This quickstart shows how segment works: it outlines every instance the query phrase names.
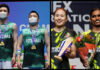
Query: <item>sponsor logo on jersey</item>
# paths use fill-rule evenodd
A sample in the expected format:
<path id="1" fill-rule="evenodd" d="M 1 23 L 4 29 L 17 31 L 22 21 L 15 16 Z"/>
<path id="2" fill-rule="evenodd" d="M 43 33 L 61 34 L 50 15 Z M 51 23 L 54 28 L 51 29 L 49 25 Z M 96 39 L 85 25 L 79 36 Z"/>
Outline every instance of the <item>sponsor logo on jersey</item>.
<path id="1" fill-rule="evenodd" d="M 55 52 L 59 52 L 60 48 L 54 47 L 52 47 L 52 51 L 50 51 L 54 53 Z"/>
<path id="2" fill-rule="evenodd" d="M 28 43 L 32 43 L 32 39 L 26 39 L 27 44 Z M 35 43 L 37 43 L 41 42 L 41 39 L 35 39 Z"/>
<path id="3" fill-rule="evenodd" d="M 3 38 L 11 38 L 11 36 L 7 34 L 3 36 L 5 37 Z M 1 35 L 2 35 L 1 33 L 0 37 L 1 39 Z"/>

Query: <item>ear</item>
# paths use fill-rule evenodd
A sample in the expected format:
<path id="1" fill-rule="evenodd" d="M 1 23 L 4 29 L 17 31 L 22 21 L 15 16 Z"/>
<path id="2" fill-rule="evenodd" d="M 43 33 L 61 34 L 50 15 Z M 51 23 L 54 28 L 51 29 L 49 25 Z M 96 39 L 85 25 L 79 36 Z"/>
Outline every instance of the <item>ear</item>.
<path id="1" fill-rule="evenodd" d="M 9 14 L 8 12 L 7 16 L 11 15 Z"/>
<path id="2" fill-rule="evenodd" d="M 39 22 L 40 21 L 39 17 L 37 21 Z"/>

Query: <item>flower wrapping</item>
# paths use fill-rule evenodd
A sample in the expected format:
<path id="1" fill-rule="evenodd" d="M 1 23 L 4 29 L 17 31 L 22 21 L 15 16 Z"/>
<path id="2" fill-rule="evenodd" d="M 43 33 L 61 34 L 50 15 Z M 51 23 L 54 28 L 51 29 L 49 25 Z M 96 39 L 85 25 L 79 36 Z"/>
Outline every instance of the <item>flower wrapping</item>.
<path id="1" fill-rule="evenodd" d="M 87 34 L 88 35 L 83 36 L 85 35 L 80 35 L 76 37 L 76 42 L 75 42 L 77 49 L 78 52 L 80 57 L 82 60 L 82 61 L 87 62 L 88 62 L 89 65 L 92 60 L 95 54 L 96 48 L 95 40 L 92 36 Z"/>

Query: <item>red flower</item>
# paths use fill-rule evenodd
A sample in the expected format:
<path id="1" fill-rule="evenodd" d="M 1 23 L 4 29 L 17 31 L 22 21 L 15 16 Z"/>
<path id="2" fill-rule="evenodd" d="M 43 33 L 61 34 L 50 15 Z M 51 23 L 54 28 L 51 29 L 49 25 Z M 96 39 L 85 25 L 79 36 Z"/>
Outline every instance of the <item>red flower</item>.
<path id="1" fill-rule="evenodd" d="M 76 39 L 77 42 L 80 42 L 81 40 L 80 36 L 79 38 L 78 36 Z"/>

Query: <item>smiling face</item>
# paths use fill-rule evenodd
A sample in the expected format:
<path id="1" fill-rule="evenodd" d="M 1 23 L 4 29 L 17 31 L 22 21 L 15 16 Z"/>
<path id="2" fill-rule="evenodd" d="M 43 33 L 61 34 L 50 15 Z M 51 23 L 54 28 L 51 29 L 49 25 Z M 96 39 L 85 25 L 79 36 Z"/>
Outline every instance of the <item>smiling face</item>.
<path id="1" fill-rule="evenodd" d="M 64 26 L 67 21 L 66 11 L 65 11 L 62 9 L 57 9 L 54 16 L 54 21 L 57 27 L 60 27 Z"/>
<path id="2" fill-rule="evenodd" d="M 91 24 L 96 27 L 100 27 L 100 10 L 96 10 L 92 12 L 90 19 Z"/>

